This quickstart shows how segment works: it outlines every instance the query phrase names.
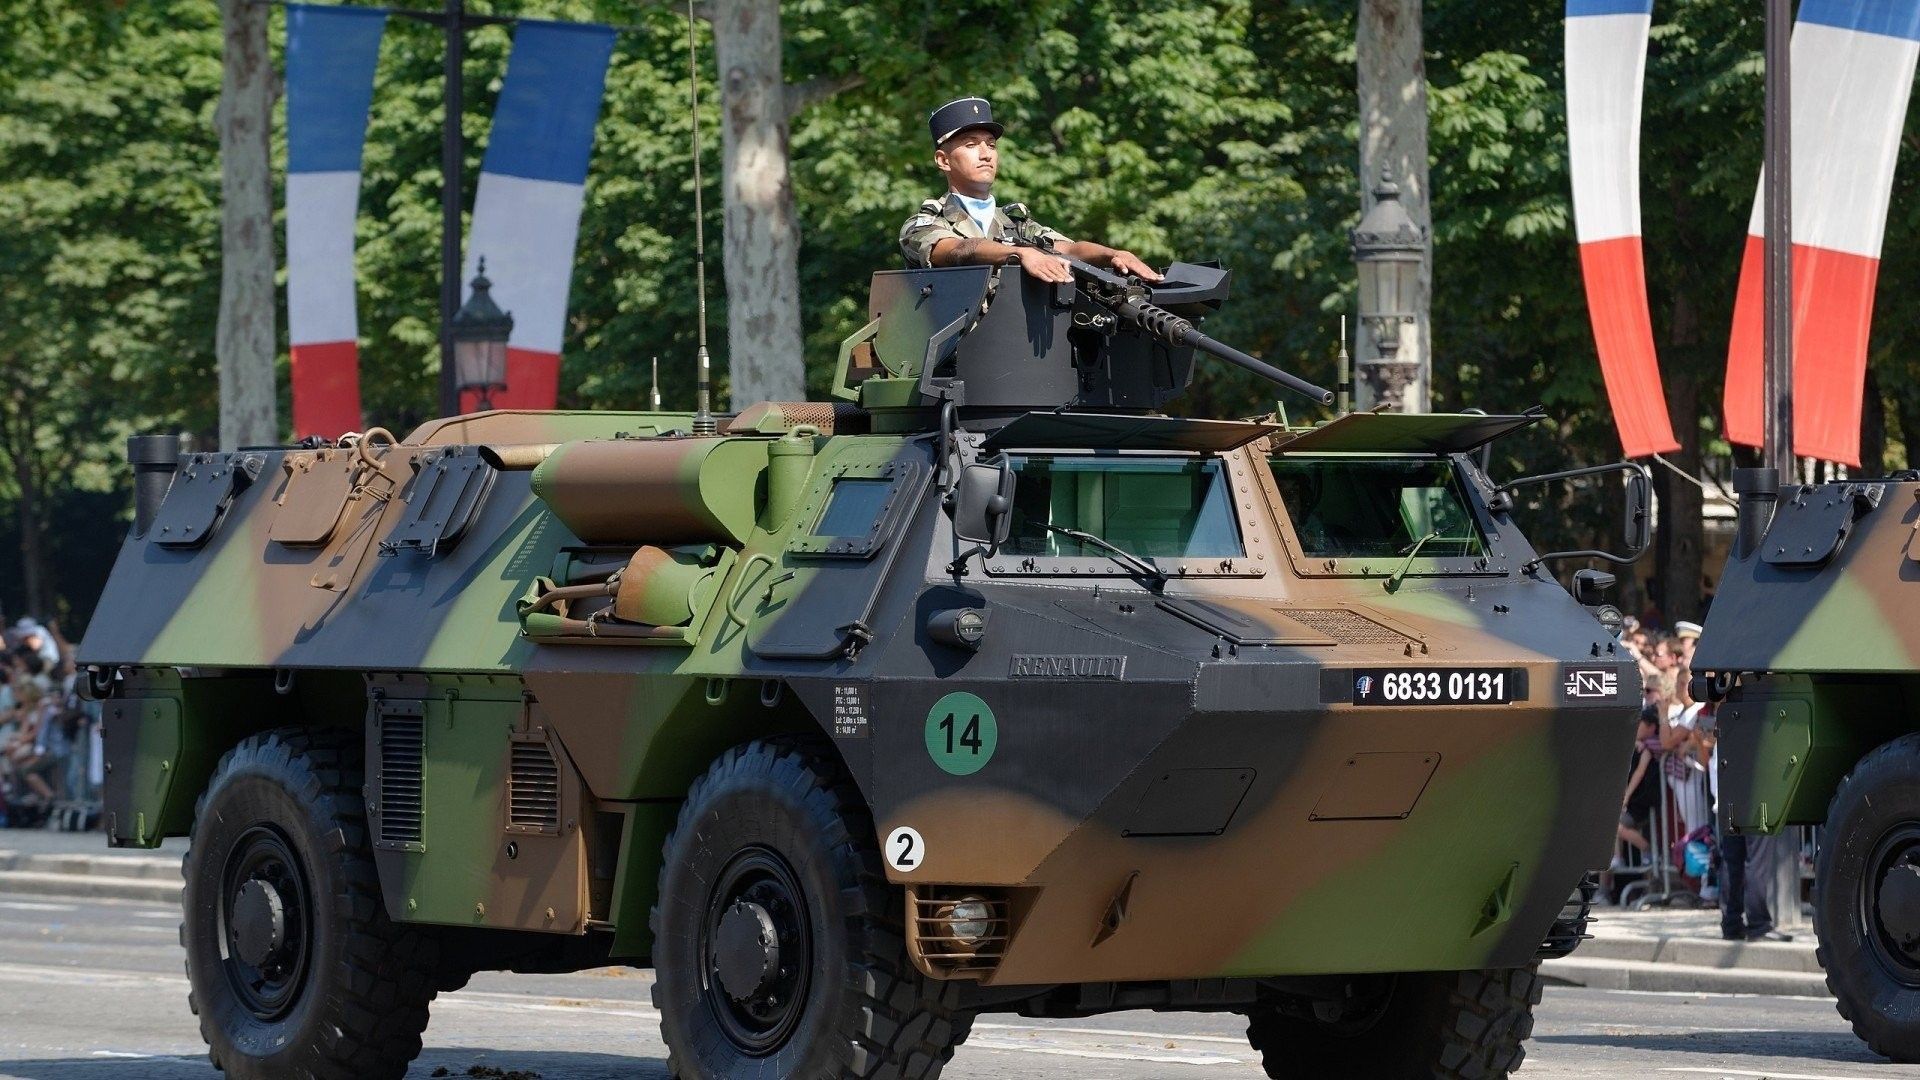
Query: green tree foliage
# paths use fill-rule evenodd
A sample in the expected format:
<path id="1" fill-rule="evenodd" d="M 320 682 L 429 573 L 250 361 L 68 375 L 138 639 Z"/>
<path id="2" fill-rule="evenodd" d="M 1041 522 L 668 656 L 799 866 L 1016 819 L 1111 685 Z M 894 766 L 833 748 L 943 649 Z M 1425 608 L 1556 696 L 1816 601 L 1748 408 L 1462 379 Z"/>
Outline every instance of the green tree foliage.
<path id="1" fill-rule="evenodd" d="M 9 610 L 61 616 L 71 604 L 88 610 L 113 553 L 116 529 L 104 521 L 76 529 L 67 508 L 80 503 L 99 509 L 90 495 L 123 486 L 117 464 L 127 433 L 159 426 L 211 431 L 216 419 L 213 331 L 218 291 L 219 170 L 211 120 L 221 78 L 218 12 L 212 4 L 188 0 L 115 6 L 24 0 L 0 16 L 0 230 L 0 459 L 0 492 L 15 526 L 20 559 L 8 559 L 0 593 Z"/>
<path id="2" fill-rule="evenodd" d="M 799 112 L 791 129 L 811 385 L 823 387 L 840 338 L 863 322 L 867 275 L 897 265 L 896 229 L 918 201 L 941 190 L 923 128 L 927 109 L 960 94 L 987 94 L 1008 126 L 1000 194 L 1068 233 L 1131 248 L 1151 260 L 1217 258 L 1234 269 L 1236 298 L 1208 330 L 1318 380 L 1330 382 L 1338 316 L 1354 303 L 1346 233 L 1358 216 L 1352 3 L 1335 0 L 989 0 L 963 5 L 907 0 L 784 0 L 788 81 L 853 84 Z M 218 275 L 218 174 L 211 118 L 219 77 L 217 13 L 204 0 L 16 0 L 0 15 L 0 502 L 114 488 L 122 436 L 163 425 L 209 435 L 215 428 L 212 342 Z M 1595 360 L 1570 224 L 1560 7 L 1516 0 L 1426 2 L 1434 163 L 1436 406 L 1500 411 L 1545 404 L 1552 420 L 1497 448 L 1497 476 L 1607 460 L 1619 455 Z M 561 401 L 573 407 L 633 407 L 646 401 L 651 357 L 659 356 L 669 406 L 690 406 L 695 307 L 686 23 L 675 3 L 642 0 L 470 0 L 469 9 L 621 23 L 592 165 L 574 275 Z M 1727 325 L 1760 151 L 1760 12 L 1731 0 L 1658 5 L 1648 75 L 1642 185 L 1652 305 L 1684 467 L 1715 452 Z M 366 151 L 358 262 L 363 394 L 369 421 L 402 430 L 431 414 L 435 402 L 441 45 L 437 29 L 395 18 L 385 37 Z M 1873 359 L 1890 413 L 1890 466 L 1920 432 L 1920 368 L 1904 289 L 1881 292 Z M 505 27 L 473 33 L 465 72 L 468 204 L 511 42 Z M 712 339 L 723 347 L 717 92 L 710 37 L 699 25 Z M 1184 409 L 1222 416 L 1270 411 L 1271 389 L 1209 365 Z M 1893 284 L 1920 270 L 1920 253 L 1898 241 L 1920 223 L 1920 175 L 1902 161 L 1883 278 Z M 1610 535 L 1614 501 L 1585 495 L 1546 505 L 1548 541 Z M 1698 529 L 1661 554 L 1671 618 L 1695 610 L 1685 578 L 1699 575 Z M 79 540 L 64 528 L 46 537 L 67 603 L 91 597 L 67 556 Z M 0 602 L 23 603 L 17 584 L 0 580 Z M 1684 508 L 1687 493 L 1668 482 L 1665 501 Z M 1321 415 L 1289 402 L 1295 419 Z"/>

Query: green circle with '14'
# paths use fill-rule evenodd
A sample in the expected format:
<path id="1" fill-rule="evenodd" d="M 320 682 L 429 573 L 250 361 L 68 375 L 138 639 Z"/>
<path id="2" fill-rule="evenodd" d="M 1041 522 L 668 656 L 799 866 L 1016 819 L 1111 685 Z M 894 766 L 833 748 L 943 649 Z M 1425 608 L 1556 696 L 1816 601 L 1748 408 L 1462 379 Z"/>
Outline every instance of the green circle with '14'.
<path id="1" fill-rule="evenodd" d="M 937 701 L 928 715 L 925 728 L 926 747 L 934 763 L 948 773 L 959 776 L 969 775 L 982 769 L 993 756 L 997 743 L 997 723 L 990 707 L 978 696 L 965 692 L 955 692 L 946 695 Z"/>

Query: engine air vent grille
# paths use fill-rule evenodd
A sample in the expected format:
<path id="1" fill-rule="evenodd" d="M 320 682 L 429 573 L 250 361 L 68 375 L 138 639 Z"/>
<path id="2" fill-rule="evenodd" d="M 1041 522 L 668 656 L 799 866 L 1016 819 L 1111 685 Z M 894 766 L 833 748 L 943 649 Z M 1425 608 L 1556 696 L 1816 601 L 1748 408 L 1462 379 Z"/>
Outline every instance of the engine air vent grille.
<path id="1" fill-rule="evenodd" d="M 384 844 L 419 844 L 422 839 L 422 778 L 425 726 L 423 710 L 416 706 L 404 710 L 383 711 L 380 721 L 379 840 Z"/>
<path id="2" fill-rule="evenodd" d="M 1405 635 L 1346 609 L 1312 609 L 1278 608 L 1279 613 L 1343 644 L 1376 644 L 1398 646 L 1406 644 L 1411 639 Z"/>
<path id="3" fill-rule="evenodd" d="M 558 766 L 551 748 L 544 739 L 516 737 L 511 746 L 509 782 L 509 828 L 557 833 L 560 825 L 560 784 Z"/>

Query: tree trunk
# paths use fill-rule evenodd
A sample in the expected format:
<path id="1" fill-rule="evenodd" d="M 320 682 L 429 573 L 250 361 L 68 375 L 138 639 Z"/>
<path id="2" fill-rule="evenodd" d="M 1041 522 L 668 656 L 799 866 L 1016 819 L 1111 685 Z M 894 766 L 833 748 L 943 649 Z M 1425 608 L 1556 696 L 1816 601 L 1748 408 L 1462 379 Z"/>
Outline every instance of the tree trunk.
<path id="1" fill-rule="evenodd" d="M 798 279 L 799 232 L 789 169 L 788 97 L 783 77 L 780 13 L 777 0 L 715 0 L 711 8 L 723 119 L 724 261 L 728 326 L 727 343 L 732 402 L 736 409 L 763 400 L 802 400 L 806 395 Z"/>
<path id="2" fill-rule="evenodd" d="M 1861 446 L 1861 467 L 1857 475 L 1865 477 L 1877 477 L 1886 475 L 1885 456 L 1887 433 L 1886 403 L 1874 368 L 1869 366 L 1866 373 L 1863 394 Z"/>
<path id="3" fill-rule="evenodd" d="M 1659 505 L 1658 538 L 1656 549 L 1656 573 L 1660 586 L 1659 606 L 1669 629 L 1678 620 L 1698 621 L 1702 618 L 1704 524 L 1702 491 L 1697 485 L 1661 466 L 1657 468 L 1655 490 Z M 1689 477 L 1698 477 L 1702 463 L 1698 422 L 1676 424 L 1676 433 L 1682 448 L 1668 459 Z M 1670 380 L 1668 398 L 1673 415 L 1684 418 L 1698 417 L 1699 382 L 1689 372 Z"/>
<path id="4" fill-rule="evenodd" d="M 274 374 L 276 353 L 273 212 L 269 151 L 273 82 L 268 43 L 268 6 L 245 0 L 220 0 L 224 33 L 222 93 L 215 121 L 220 142 L 222 170 L 222 279 L 215 348 L 219 374 L 220 443 L 223 448 L 274 443 L 279 440 Z"/>
<path id="5" fill-rule="evenodd" d="M 1360 128 L 1359 173 L 1363 214 L 1374 205 L 1373 189 L 1387 173 L 1400 189 L 1400 199 L 1415 224 L 1426 230 L 1427 244 L 1412 308 L 1416 321 L 1401 328 L 1399 358 L 1410 362 L 1406 368 L 1392 369 L 1374 362 L 1379 357 L 1367 332 L 1359 333 L 1357 406 L 1365 409 L 1384 396 L 1398 395 L 1403 412 L 1430 411 L 1431 363 L 1430 315 L 1432 284 L 1431 200 L 1429 187 L 1427 83 L 1424 67 L 1421 0 L 1359 0 L 1356 57 Z"/>
<path id="6" fill-rule="evenodd" d="M 17 498 L 15 509 L 17 515 L 21 563 L 21 586 L 26 610 L 20 613 L 40 619 L 53 617 L 53 613 L 43 542 L 39 478 L 34 467 L 33 443 L 36 436 L 32 394 L 16 392 L 9 452 L 13 469 Z"/>
<path id="7" fill-rule="evenodd" d="M 1700 374 L 1715 357 L 1705 354 L 1696 307 L 1686 294 L 1673 297 L 1668 343 L 1662 354 L 1676 358 L 1668 383 L 1668 406 L 1680 449 L 1668 458 L 1684 477 L 1665 467 L 1655 468 L 1658 513 L 1655 555 L 1660 608 L 1668 629 L 1678 620 L 1699 622 L 1703 616 L 1703 555 L 1705 538 L 1702 489 L 1695 481 L 1701 474 Z"/>

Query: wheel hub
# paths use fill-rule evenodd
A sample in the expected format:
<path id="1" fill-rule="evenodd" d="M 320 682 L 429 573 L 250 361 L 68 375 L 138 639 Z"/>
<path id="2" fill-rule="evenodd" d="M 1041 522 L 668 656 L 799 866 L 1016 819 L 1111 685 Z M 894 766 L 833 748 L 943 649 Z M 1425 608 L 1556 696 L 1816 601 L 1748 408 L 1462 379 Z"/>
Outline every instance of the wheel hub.
<path id="1" fill-rule="evenodd" d="M 1881 925 L 1893 942 L 1910 961 L 1920 963 L 1920 865 L 1907 861 L 1890 867 L 1879 883 L 1877 905 Z"/>
<path id="2" fill-rule="evenodd" d="M 744 1053 L 759 1057 L 776 1051 L 788 1040 L 805 1009 L 812 964 L 812 931 L 799 878 L 784 858 L 770 849 L 754 846 L 739 852 L 717 878 L 709 898 L 702 940 L 705 1002 L 728 1039 Z"/>
<path id="3" fill-rule="evenodd" d="M 302 865 L 289 838 L 275 826 L 259 824 L 241 834 L 227 854 L 222 876 L 218 931 L 221 944 L 221 966 L 237 1001 L 259 1021 L 274 1022 L 288 1014 L 299 1002 L 307 980 L 313 935 L 311 895 Z"/>
<path id="4" fill-rule="evenodd" d="M 286 927 L 285 904 L 276 888 L 269 882 L 255 879 L 242 884 L 232 902 L 235 955 L 244 963 L 257 968 L 270 961 L 285 945 Z"/>
<path id="5" fill-rule="evenodd" d="M 738 898 L 722 917 L 714 944 L 716 975 L 722 987 L 735 1003 L 746 1004 L 763 995 L 779 971 L 781 954 L 777 931 L 771 916 L 761 904 Z"/>

